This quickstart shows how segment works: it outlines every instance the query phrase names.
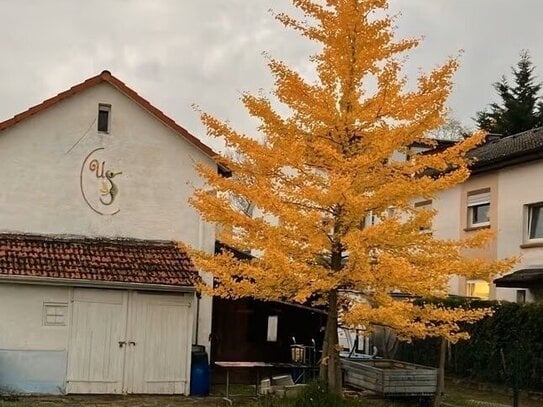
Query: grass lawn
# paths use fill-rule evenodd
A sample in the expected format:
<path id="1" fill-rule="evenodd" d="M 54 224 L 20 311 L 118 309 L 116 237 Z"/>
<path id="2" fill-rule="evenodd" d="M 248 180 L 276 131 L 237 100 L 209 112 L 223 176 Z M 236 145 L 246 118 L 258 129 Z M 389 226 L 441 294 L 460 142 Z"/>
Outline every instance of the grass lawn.
<path id="1" fill-rule="evenodd" d="M 199 398 L 168 396 L 68 396 L 66 397 L 23 397 L 16 401 L 0 401 L 0 407 L 187 407 L 191 406 L 196 407 L 220 407 L 228 405 L 222 399 L 213 397 L 207 398 Z"/>
<path id="2" fill-rule="evenodd" d="M 510 396 L 495 392 L 488 391 L 484 391 L 468 388 L 462 385 L 448 382 L 446 386 L 447 395 L 445 401 L 447 404 L 464 407 L 478 407 L 476 406 L 485 407 L 485 406 L 492 407 L 489 405 L 483 403 L 493 403 L 497 405 L 512 406 L 512 399 Z M 523 398 L 520 403 L 521 407 L 543 407 L 543 401 L 532 400 L 525 398 Z"/>
<path id="3" fill-rule="evenodd" d="M 220 398 L 220 393 L 223 389 L 219 388 L 212 397 L 204 398 L 173 396 L 78 396 L 56 397 L 21 397 L 15 400 L 0 400 L 0 407 L 190 407 L 221 407 L 230 405 Z M 459 384 L 447 382 L 447 394 L 445 401 L 445 406 L 452 407 L 499 407 L 512 405 L 510 397 L 494 392 L 471 389 Z M 411 402 L 399 400 L 382 400 L 374 398 L 369 398 L 360 401 L 360 407 L 397 407 L 418 406 L 421 404 L 415 401 Z M 247 397 L 242 397 L 234 400 L 233 407 L 255 407 L 255 398 Z M 526 399 L 521 402 L 521 407 L 543 407 L 543 401 L 528 400 Z M 234 393 L 251 394 L 251 388 L 233 387 Z"/>

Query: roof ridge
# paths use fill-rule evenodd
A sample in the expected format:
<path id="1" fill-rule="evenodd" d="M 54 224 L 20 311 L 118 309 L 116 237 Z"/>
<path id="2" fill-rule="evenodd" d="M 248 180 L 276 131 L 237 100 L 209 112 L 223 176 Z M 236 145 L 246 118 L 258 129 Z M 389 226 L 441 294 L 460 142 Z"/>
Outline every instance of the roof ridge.
<path id="1" fill-rule="evenodd" d="M 471 167 L 473 173 L 483 172 L 529 161 L 543 158 L 543 127 L 536 127 L 498 139 L 490 141 L 475 148 L 468 152 L 468 156 L 474 160 Z"/>
<path id="2" fill-rule="evenodd" d="M 543 126 L 539 126 L 541 127 L 536 127 L 531 129 L 525 130 L 524 131 L 512 134 L 499 139 L 500 140 L 506 139 L 519 137 L 524 135 L 536 133 L 543 129 Z"/>
<path id="3" fill-rule="evenodd" d="M 471 151 L 475 151 L 482 148 L 483 148 L 487 146 L 498 144 L 504 141 L 507 141 L 515 139 L 519 137 L 526 136 L 533 134 L 539 133 L 543 130 L 543 126 L 542 126 L 530 129 L 517 133 L 495 139 L 478 146 Z"/>
<path id="4" fill-rule="evenodd" d="M 21 121 L 26 119 L 35 114 L 68 97 L 71 96 L 81 90 L 84 85 L 86 89 L 92 81 L 91 87 L 96 84 L 94 82 L 101 78 L 102 72 L 101 74 L 91 77 L 80 83 L 72 86 L 66 90 L 58 93 L 42 102 L 32 106 L 25 110 L 1 122 L 0 123 L 0 132 L 15 125 Z"/>
<path id="5" fill-rule="evenodd" d="M 85 80 L 54 96 L 49 98 L 38 104 L 31 107 L 24 111 L 19 113 L 8 119 L 0 122 L 0 132 L 12 127 L 21 122 L 63 100 L 78 93 L 104 82 L 108 83 L 129 98 L 138 104 L 166 126 L 170 128 L 177 133 L 194 146 L 208 156 L 213 159 L 219 155 L 216 152 L 187 130 L 165 114 L 115 76 L 108 70 L 103 70 L 101 73 Z"/>
<path id="6" fill-rule="evenodd" d="M 178 246 L 178 242 L 171 240 L 155 240 L 126 237 L 111 237 L 101 236 L 91 237 L 82 235 L 68 234 L 45 234 L 9 232 L 0 232 L 0 239 L 11 240 L 40 241 L 58 242 L 81 243 L 87 244 L 100 243 L 144 245 L 161 246 Z"/>

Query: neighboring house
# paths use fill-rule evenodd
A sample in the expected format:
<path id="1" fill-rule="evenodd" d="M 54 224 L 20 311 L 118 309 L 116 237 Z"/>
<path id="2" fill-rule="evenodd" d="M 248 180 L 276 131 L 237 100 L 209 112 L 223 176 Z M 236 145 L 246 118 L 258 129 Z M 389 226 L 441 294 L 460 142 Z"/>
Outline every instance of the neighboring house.
<path id="1" fill-rule="evenodd" d="M 189 393 L 191 345 L 197 343 L 208 347 L 211 328 L 211 298 L 195 296 L 195 283 L 202 278 L 209 283 L 209 276 L 199 275 L 186 254 L 177 247 L 180 242 L 214 252 L 214 232 L 186 201 L 202 183 L 194 168 L 194 162 L 200 162 L 216 168 L 213 151 L 108 72 L 104 72 L 0 124 L 0 169 L 4 180 L 0 193 L 0 374 L 0 392 L 47 393 Z"/>
<path id="2" fill-rule="evenodd" d="M 470 251 L 465 254 L 493 260 L 519 256 L 520 260 L 511 272 L 489 283 L 481 280 L 471 280 L 457 277 L 450 280 L 450 293 L 456 295 L 521 302 L 543 300 L 543 179 L 540 175 L 543 171 L 543 128 L 539 128 L 506 137 L 488 136 L 485 143 L 471 152 L 469 157 L 475 160 L 471 167 L 472 173 L 466 182 L 442 193 L 435 200 L 423 203 L 437 211 L 433 226 L 434 235 L 443 238 L 457 238 L 466 237 L 480 229 L 489 228 L 495 232 L 493 240 L 484 248 Z"/>

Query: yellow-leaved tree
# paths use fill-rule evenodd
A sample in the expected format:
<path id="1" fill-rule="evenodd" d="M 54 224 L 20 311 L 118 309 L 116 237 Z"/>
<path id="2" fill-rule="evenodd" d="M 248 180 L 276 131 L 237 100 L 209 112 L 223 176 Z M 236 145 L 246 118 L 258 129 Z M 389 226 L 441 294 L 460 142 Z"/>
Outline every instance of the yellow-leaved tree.
<path id="1" fill-rule="evenodd" d="M 224 139 L 227 147 L 237 153 L 218 157 L 219 162 L 233 172 L 231 177 L 224 177 L 203 164 L 197 169 L 209 186 L 195 192 L 191 202 L 207 221 L 218 225 L 218 240 L 241 250 L 254 250 L 257 255 L 251 260 L 240 261 L 227 251 L 214 256 L 191 249 L 195 265 L 215 275 L 215 287 L 207 289 L 211 294 L 230 298 L 251 297 L 258 299 L 303 302 L 318 299 L 327 307 L 328 315 L 320 374 L 334 392 L 341 387 L 337 336 L 338 318 L 345 325 L 369 327 L 377 323 L 390 327 L 403 337 L 442 336 L 454 342 L 463 336 L 458 321 L 472 322 L 482 317 L 483 312 L 452 309 L 395 298 L 393 294 L 400 292 L 423 298 L 446 296 L 449 278 L 452 274 L 488 279 L 493 273 L 502 273 L 509 265 L 508 261 L 490 263 L 461 255 L 464 249 L 483 245 L 490 235 L 484 232 L 466 240 L 456 241 L 438 239 L 430 233 L 421 233 L 434 214 L 431 210 L 417 210 L 413 204 L 415 199 L 428 198 L 465 180 L 470 175 L 464 155 L 481 141 L 483 135 L 474 135 L 447 149 L 423 154 L 413 154 L 412 145 L 435 145 L 425 136 L 442 124 L 457 62 L 454 57 L 410 84 L 402 73 L 402 55 L 417 46 L 418 39 L 395 39 L 394 18 L 387 15 L 388 0 L 291 0 L 305 15 L 303 21 L 284 14 L 275 15 L 278 20 L 321 46 L 320 52 L 313 57 L 318 80 L 310 82 L 280 61 L 270 58 L 268 64 L 276 82 L 272 99 L 259 95 L 244 94 L 241 99 L 249 114 L 260 121 L 259 136 L 242 134 L 223 121 L 203 112 L 202 119 L 210 135 Z M 256 207 L 253 217 L 232 205 L 232 195 Z M 286 116 L 278 113 L 273 103 L 286 104 L 290 113 Z M 340 301 L 346 290 L 350 293 L 347 301 Z"/>

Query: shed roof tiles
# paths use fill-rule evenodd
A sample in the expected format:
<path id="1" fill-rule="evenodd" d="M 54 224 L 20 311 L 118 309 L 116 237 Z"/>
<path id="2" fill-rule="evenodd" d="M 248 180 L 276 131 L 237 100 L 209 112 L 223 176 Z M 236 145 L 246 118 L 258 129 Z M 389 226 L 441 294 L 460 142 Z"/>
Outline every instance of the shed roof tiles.
<path id="1" fill-rule="evenodd" d="M 9 276 L 79 280 L 101 282 L 134 283 L 179 286 L 194 286 L 199 280 L 198 273 L 188 255 L 173 242 L 126 239 L 115 239 L 64 237 L 33 235 L 0 234 L 0 276 Z"/>

